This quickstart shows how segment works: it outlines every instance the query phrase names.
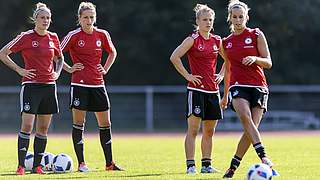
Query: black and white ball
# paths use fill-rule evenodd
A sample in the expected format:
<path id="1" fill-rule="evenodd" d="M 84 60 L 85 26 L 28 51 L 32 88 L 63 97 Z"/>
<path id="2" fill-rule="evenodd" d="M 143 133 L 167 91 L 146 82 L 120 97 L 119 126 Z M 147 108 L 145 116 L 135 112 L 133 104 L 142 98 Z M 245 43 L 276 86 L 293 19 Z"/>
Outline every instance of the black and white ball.
<path id="1" fill-rule="evenodd" d="M 73 163 L 72 159 L 69 155 L 62 153 L 61 153 L 57 155 L 53 158 L 53 163 L 52 170 L 56 173 L 60 173 L 71 172 L 73 168 Z"/>

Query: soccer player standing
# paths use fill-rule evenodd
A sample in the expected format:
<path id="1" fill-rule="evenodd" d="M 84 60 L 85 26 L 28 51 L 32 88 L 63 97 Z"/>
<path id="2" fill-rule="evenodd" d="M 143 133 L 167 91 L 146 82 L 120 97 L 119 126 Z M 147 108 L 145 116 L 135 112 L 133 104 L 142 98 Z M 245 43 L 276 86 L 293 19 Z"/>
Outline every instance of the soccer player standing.
<path id="1" fill-rule="evenodd" d="M 62 52 L 69 52 L 73 65 L 72 67 L 65 63 L 64 68 L 67 72 L 72 73 L 71 88 L 70 94 L 71 98 L 70 106 L 72 110 L 73 122 L 72 136 L 74 148 L 77 158 L 79 164 L 78 169 L 79 172 L 88 172 L 89 169 L 84 160 L 84 145 L 83 136 L 86 112 L 89 111 L 94 112 L 98 122 L 100 138 L 100 142 L 103 149 L 106 163 L 105 170 L 123 170 L 114 164 L 112 156 L 112 148 L 110 112 L 110 105 L 103 76 L 106 75 L 114 62 L 117 54 L 116 50 L 107 31 L 94 27 L 96 20 L 96 9 L 95 5 L 89 2 L 81 2 L 78 9 L 78 22 L 81 27 L 68 33 L 61 43 Z M 108 57 L 104 66 L 101 63 L 103 51 L 108 52 Z"/>
<path id="2" fill-rule="evenodd" d="M 195 143 L 196 137 L 202 122 L 202 139 L 201 143 L 202 157 L 202 164 L 201 173 L 213 173 L 218 171 L 211 165 L 212 139 L 217 124 L 217 120 L 222 118 L 222 111 L 219 105 L 220 101 L 220 97 L 218 84 L 222 81 L 223 76 L 219 75 L 225 73 L 222 70 L 220 74 L 216 74 L 216 68 L 217 58 L 219 53 L 222 55 L 220 50 L 221 42 L 220 36 L 211 33 L 213 26 L 215 16 L 215 12 L 210 8 L 207 5 L 197 4 L 194 9 L 196 18 L 197 29 L 178 46 L 171 55 L 170 59 L 177 71 L 188 81 L 187 90 L 188 103 L 187 106 L 187 118 L 188 128 L 185 140 L 185 150 L 187 169 L 187 173 L 192 174 L 196 173 L 195 160 L 194 161 L 195 149 Z M 191 73 L 189 73 L 182 64 L 181 59 L 186 53 L 191 71 Z"/>
<path id="3" fill-rule="evenodd" d="M 55 80 L 57 80 L 63 67 L 63 56 L 61 52 L 59 40 L 56 33 L 53 33 L 48 31 L 51 21 L 51 11 L 44 3 L 37 3 L 32 18 L 35 25 L 34 29 L 24 32 L 23 32 L 1 49 L 0 54 L 0 58 L 2 62 L 22 76 L 22 86 L 20 94 L 21 118 L 22 116 L 21 128 L 18 137 L 18 160 L 19 164 L 16 173 L 17 175 L 21 175 L 25 174 L 25 157 L 28 150 L 30 135 L 32 131 L 35 118 L 37 116 L 36 127 L 36 132 L 34 142 L 34 159 L 32 173 L 44 174 L 40 163 L 47 144 L 47 135 L 53 114 L 58 112 L 58 105 Z M 17 65 L 9 56 L 12 53 L 16 53 L 21 52 L 25 67 L 23 68 Z M 56 64 L 56 68 L 54 68 L 53 60 Z"/>
<path id="4" fill-rule="evenodd" d="M 262 31 L 257 28 L 253 29 L 246 27 L 246 24 L 249 18 L 248 13 L 249 9 L 246 4 L 237 0 L 231 0 L 228 7 L 228 21 L 230 24 L 231 34 L 222 40 L 223 47 L 222 48 L 226 56 L 225 71 L 225 83 L 224 96 L 221 102 L 222 106 L 226 107 L 228 100 L 228 90 L 232 108 L 237 114 L 240 119 L 244 129 L 244 132 L 238 144 L 236 152 L 232 160 L 229 168 L 223 177 L 226 178 L 232 178 L 236 169 L 239 167 L 241 160 L 249 148 L 251 143 L 262 162 L 272 167 L 273 164 L 266 154 L 258 128 L 260 122 L 264 113 L 267 109 L 267 102 L 269 93 L 266 80 L 263 69 L 270 69 L 272 65 L 271 58 L 266 39 Z"/>

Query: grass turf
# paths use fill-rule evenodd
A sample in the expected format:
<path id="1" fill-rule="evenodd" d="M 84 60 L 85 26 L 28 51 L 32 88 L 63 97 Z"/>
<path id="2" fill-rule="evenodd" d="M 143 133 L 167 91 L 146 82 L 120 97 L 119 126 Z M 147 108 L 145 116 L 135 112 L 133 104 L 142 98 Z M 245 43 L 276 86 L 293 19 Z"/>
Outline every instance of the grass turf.
<path id="1" fill-rule="evenodd" d="M 104 171 L 104 157 L 100 144 L 98 135 L 85 135 L 85 159 L 91 171 L 90 173 L 79 173 L 75 172 L 62 174 L 57 174 L 37 175 L 28 173 L 23 176 L 16 176 L 15 172 L 17 165 L 16 136 L 0 136 L 1 151 L 0 158 L 0 179 L 98 179 L 193 179 L 222 179 L 224 171 L 228 168 L 230 160 L 234 153 L 240 134 L 222 135 L 220 132 L 214 138 L 213 165 L 222 172 L 215 174 L 207 174 L 185 175 L 185 168 L 184 145 L 184 134 L 166 134 L 158 135 L 150 134 L 132 135 L 128 134 L 124 135 L 116 134 L 113 137 L 113 156 L 117 164 L 126 169 L 126 171 L 120 172 L 108 172 Z M 312 180 L 319 179 L 320 174 L 319 169 L 320 152 L 319 133 L 298 133 L 292 132 L 291 134 L 267 133 L 262 135 L 267 154 L 271 157 L 275 164 L 275 169 L 282 175 L 279 177 L 274 177 L 274 179 L 303 180 Z M 57 136 L 49 134 L 49 137 L 46 151 L 57 154 L 62 152 L 68 154 L 73 158 L 75 171 L 77 164 L 71 141 L 71 135 Z M 242 161 L 241 165 L 235 174 L 234 179 L 244 180 L 249 167 L 253 164 L 260 162 L 252 147 Z M 200 134 L 197 139 L 196 152 L 196 163 L 198 171 L 200 171 L 200 161 L 201 157 L 200 148 Z M 32 151 L 32 144 L 34 143 L 30 141 L 29 151 Z"/>

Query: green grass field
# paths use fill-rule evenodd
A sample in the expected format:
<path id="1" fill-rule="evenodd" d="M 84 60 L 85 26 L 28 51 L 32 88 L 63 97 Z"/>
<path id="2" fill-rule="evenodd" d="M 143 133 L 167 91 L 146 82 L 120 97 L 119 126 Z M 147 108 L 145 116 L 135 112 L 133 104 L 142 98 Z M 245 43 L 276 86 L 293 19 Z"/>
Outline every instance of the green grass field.
<path id="1" fill-rule="evenodd" d="M 185 175 L 184 138 L 183 134 L 152 135 L 148 134 L 141 135 L 117 134 L 113 135 L 113 146 L 114 158 L 119 165 L 127 170 L 123 172 L 108 172 L 104 171 L 104 159 L 100 145 L 98 135 L 92 135 L 85 137 L 85 159 L 92 172 L 84 174 L 75 172 L 63 174 L 53 174 L 41 175 L 27 174 L 24 176 L 16 176 L 15 172 L 17 165 L 16 136 L 0 136 L 1 145 L 0 164 L 0 179 L 105 179 L 221 179 L 223 173 L 229 165 L 230 159 L 233 155 L 240 134 L 234 134 L 224 135 L 218 132 L 214 140 L 215 141 L 213 153 L 213 165 L 223 172 L 215 174 L 205 174 Z M 302 132 L 289 134 L 269 133 L 262 133 L 267 152 L 276 165 L 275 168 L 282 175 L 273 179 L 302 180 L 315 180 L 320 179 L 320 174 L 319 169 L 320 165 L 320 134 L 318 130 L 317 132 L 307 133 Z M 76 162 L 76 158 L 74 154 L 70 136 L 53 135 L 49 135 L 47 151 L 56 154 L 63 152 L 72 156 L 74 162 Z M 236 174 L 234 179 L 245 179 L 246 173 L 249 166 L 259 161 L 252 147 L 243 160 L 241 165 Z M 196 161 L 199 170 L 200 165 L 200 136 L 198 136 L 197 144 Z M 29 150 L 33 150 L 31 141 Z"/>

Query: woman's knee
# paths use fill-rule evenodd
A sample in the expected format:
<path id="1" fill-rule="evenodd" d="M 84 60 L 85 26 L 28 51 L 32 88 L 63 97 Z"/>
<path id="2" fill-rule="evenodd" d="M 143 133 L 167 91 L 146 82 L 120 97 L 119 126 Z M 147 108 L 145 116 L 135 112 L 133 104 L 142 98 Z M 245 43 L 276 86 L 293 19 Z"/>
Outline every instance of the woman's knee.
<path id="1" fill-rule="evenodd" d="M 28 124 L 30 123 L 26 124 L 22 124 L 21 126 L 21 130 L 22 132 L 31 133 L 33 128 L 33 124 Z"/>

